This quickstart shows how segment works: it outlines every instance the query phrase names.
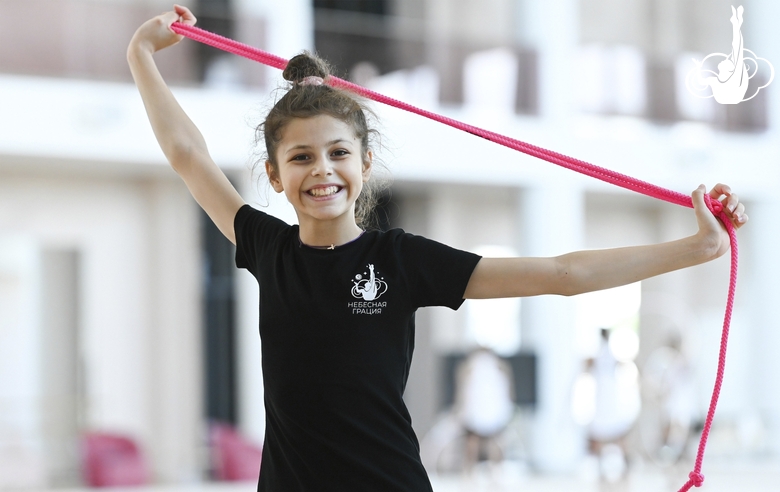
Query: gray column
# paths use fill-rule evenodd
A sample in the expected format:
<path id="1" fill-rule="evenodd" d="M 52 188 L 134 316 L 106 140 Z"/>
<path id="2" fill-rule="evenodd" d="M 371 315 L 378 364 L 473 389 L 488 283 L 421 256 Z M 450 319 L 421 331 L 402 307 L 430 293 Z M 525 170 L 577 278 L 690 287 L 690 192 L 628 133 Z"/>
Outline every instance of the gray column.
<path id="1" fill-rule="evenodd" d="M 777 226 L 780 215 L 780 203 L 776 198 L 772 197 L 751 204 L 749 209 L 750 223 L 743 232 L 750 236 L 745 238 L 750 248 L 746 251 L 740 250 L 753 266 L 750 272 L 750 277 L 738 280 L 737 297 L 749 296 L 747 310 L 750 314 L 750 322 L 754 339 L 752 346 L 755 355 L 751 385 L 754 389 L 755 399 L 764 422 L 767 427 L 766 441 L 776 456 L 780 456 L 780 364 L 780 358 L 777 354 L 777 347 L 780 347 L 780 289 L 776 280 L 780 277 L 780 262 L 777 255 L 777 246 L 780 242 L 780 230 Z M 742 266 L 741 273 L 746 270 Z"/>
<path id="2" fill-rule="evenodd" d="M 201 454 L 204 443 L 203 422 L 202 298 L 199 210 L 184 184 L 178 180 L 160 179 L 149 186 L 149 237 L 147 245 L 150 258 L 148 280 L 148 301 L 150 305 L 150 327 L 145 340 L 151 376 L 148 383 L 149 432 L 147 454 L 157 479 L 163 482 L 190 482 L 201 478 L 204 465 Z"/>
<path id="3" fill-rule="evenodd" d="M 314 25 L 312 1 L 306 0 L 286 0 L 282 2 L 271 0 L 236 0 L 235 5 L 237 17 L 247 16 L 265 19 L 265 25 L 267 29 L 267 48 L 271 53 L 288 59 L 304 49 L 314 49 Z"/>
<path id="4" fill-rule="evenodd" d="M 780 3 L 775 0 L 746 0 L 743 4 L 745 9 L 744 16 L 743 36 L 745 43 L 745 47 L 753 51 L 758 56 L 766 59 L 773 65 L 775 72 L 775 79 L 770 85 L 761 91 L 767 91 L 768 106 L 767 113 L 769 131 L 775 134 L 780 132 L 780 32 L 777 28 L 777 22 L 780 17 Z M 763 62 L 758 70 L 767 70 Z"/>
<path id="5" fill-rule="evenodd" d="M 573 420 L 570 405 L 573 383 L 581 367 L 575 345 L 575 326 L 576 308 L 575 299 L 557 296 L 541 296 L 522 299 L 522 335 L 525 345 L 537 354 L 537 404 L 530 438 L 532 466 L 544 472 L 570 472 L 575 468 L 584 451 L 584 439 L 582 431 Z M 583 240 L 584 206 L 584 192 L 565 183 L 551 183 L 522 191 L 518 199 L 521 237 L 518 239 L 522 256 L 553 256 L 581 248 Z"/>
<path id="6" fill-rule="evenodd" d="M 51 487 L 74 487 L 80 485 L 81 472 L 78 454 L 73 451 L 79 447 L 80 434 L 83 430 L 83 413 L 85 408 L 81 353 L 79 309 L 81 289 L 79 283 L 80 255 L 78 250 L 67 248 L 44 248 L 41 253 L 41 343 L 42 375 L 41 421 L 47 476 L 47 485 Z"/>
<path id="7" fill-rule="evenodd" d="M 46 486 L 44 465 L 45 439 L 43 425 L 48 409 L 43 407 L 42 358 L 44 354 L 42 350 L 41 288 L 41 256 L 40 245 L 34 237 L 22 234 L 13 234 L 5 231 L 0 236 L 0 338 L 0 400 L 3 406 L 0 415 L 0 442 L 3 446 L 3 460 L 0 464 L 0 489 L 42 488 Z"/>
<path id="8" fill-rule="evenodd" d="M 570 115 L 573 109 L 572 88 L 575 81 L 572 69 L 575 51 L 579 41 L 579 0 L 520 0 L 517 9 L 517 25 L 519 41 L 535 49 L 538 55 L 538 104 L 540 117 L 554 119 L 564 119 Z"/>

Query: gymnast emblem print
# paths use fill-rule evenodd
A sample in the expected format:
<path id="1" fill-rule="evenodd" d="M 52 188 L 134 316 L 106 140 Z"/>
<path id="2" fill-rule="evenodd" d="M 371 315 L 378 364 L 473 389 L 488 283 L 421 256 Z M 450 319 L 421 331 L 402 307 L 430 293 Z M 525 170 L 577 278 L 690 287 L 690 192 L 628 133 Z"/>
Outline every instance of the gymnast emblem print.
<path id="1" fill-rule="evenodd" d="M 388 285 L 375 269 L 374 264 L 367 264 L 368 272 L 357 273 L 352 280 L 353 285 L 351 289 L 352 296 L 360 301 L 348 302 L 348 308 L 350 308 L 353 314 L 369 314 L 367 315 L 381 314 L 383 308 L 386 308 L 387 303 L 378 299 L 388 290 Z"/>
<path id="2" fill-rule="evenodd" d="M 368 264 L 369 274 L 357 274 L 353 280 L 352 294 L 355 298 L 362 299 L 366 301 L 374 301 L 387 291 L 387 285 L 382 278 L 377 277 L 373 264 Z"/>

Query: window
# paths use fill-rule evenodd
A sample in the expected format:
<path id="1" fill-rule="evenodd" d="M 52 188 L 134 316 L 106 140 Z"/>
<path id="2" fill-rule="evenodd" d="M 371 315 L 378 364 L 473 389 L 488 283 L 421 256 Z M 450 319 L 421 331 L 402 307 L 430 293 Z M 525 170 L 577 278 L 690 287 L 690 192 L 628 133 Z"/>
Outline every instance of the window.
<path id="1" fill-rule="evenodd" d="M 232 39 L 234 39 L 234 20 L 231 0 L 197 0 L 194 10 L 198 19 L 198 27 Z M 198 80 L 204 80 L 207 71 L 211 64 L 219 57 L 224 55 L 224 52 L 201 43 L 196 43 L 196 51 L 198 74 Z"/>

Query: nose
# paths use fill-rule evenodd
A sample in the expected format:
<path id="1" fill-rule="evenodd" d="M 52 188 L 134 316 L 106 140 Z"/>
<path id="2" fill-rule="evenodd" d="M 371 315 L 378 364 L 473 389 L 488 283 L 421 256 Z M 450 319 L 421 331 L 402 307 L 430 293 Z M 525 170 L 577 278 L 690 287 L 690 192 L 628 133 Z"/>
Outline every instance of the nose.
<path id="1" fill-rule="evenodd" d="M 312 176 L 328 176 L 333 174 L 333 165 L 328 156 L 320 156 L 313 165 L 312 170 Z"/>

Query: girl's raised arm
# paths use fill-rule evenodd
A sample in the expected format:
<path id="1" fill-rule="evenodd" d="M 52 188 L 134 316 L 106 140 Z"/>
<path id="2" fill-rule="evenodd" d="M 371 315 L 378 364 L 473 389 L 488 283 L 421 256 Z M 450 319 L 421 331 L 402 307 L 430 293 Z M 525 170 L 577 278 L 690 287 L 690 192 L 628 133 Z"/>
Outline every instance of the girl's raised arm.
<path id="1" fill-rule="evenodd" d="M 225 236 L 235 244 L 233 221 L 237 211 L 245 203 L 241 197 L 218 166 L 213 162 L 201 133 L 181 108 L 161 76 L 153 59 L 155 52 L 179 42 L 183 38 L 169 29 L 172 23 L 178 21 L 193 26 L 197 20 L 187 8 L 176 5 L 174 12 L 167 12 L 147 21 L 137 30 L 128 47 L 127 56 L 133 77 L 143 100 L 145 108 L 159 145 L 173 168 L 182 178 L 195 199 Z"/>
<path id="2" fill-rule="evenodd" d="M 620 286 L 709 261 L 722 255 L 728 250 L 730 242 L 725 229 L 706 207 L 704 200 L 705 187 L 701 185 L 692 195 L 699 231 L 692 236 L 677 240 L 659 244 L 603 250 L 580 251 L 550 258 L 483 258 L 476 266 L 463 297 L 475 299 L 532 296 L 545 294 L 572 295 Z M 747 222 L 744 206 L 728 186 L 718 184 L 709 193 L 714 200 L 723 197 L 723 205 L 735 228 L 739 228 Z"/>

